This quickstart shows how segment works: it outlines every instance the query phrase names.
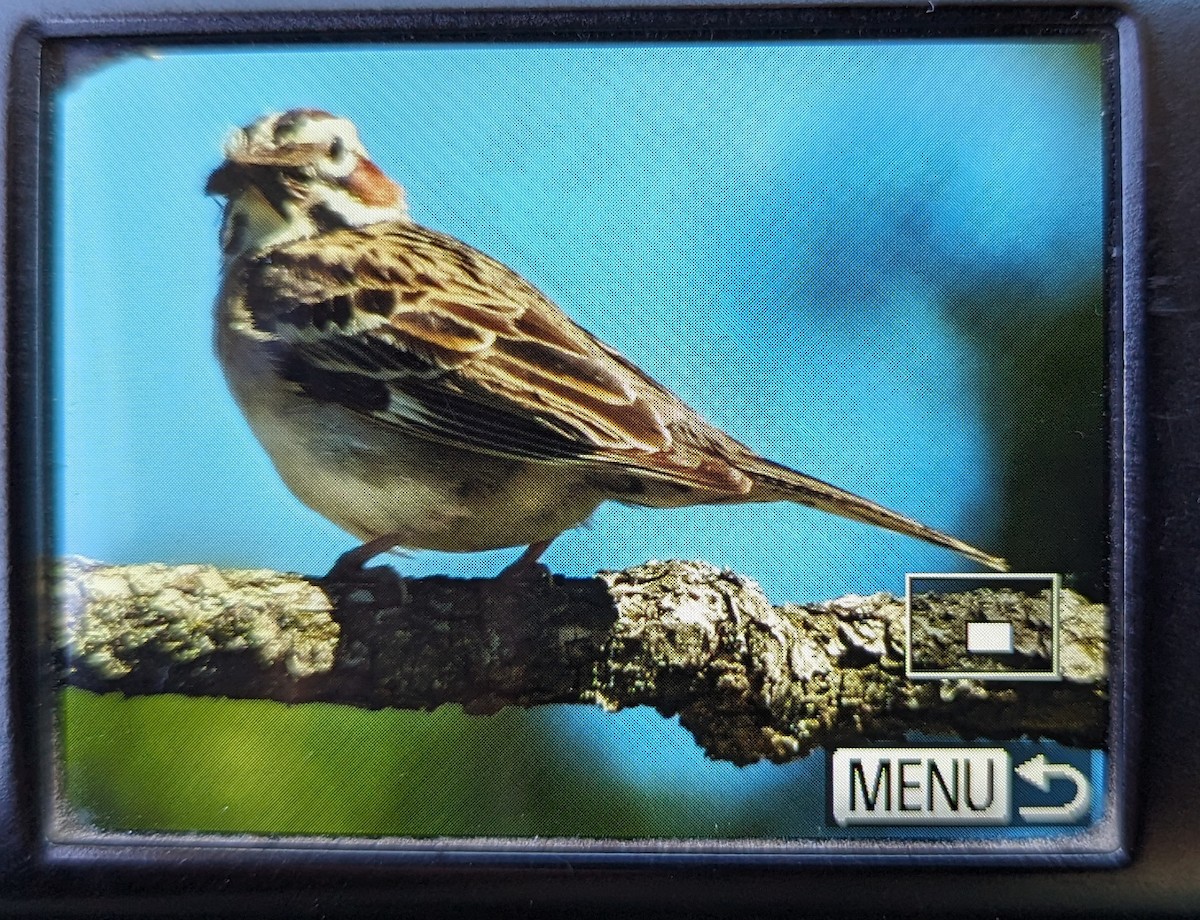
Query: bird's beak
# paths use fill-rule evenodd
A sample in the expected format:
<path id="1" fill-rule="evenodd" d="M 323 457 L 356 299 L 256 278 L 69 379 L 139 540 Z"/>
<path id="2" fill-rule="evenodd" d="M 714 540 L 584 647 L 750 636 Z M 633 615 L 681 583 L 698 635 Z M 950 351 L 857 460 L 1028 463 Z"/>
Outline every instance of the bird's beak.
<path id="1" fill-rule="evenodd" d="M 250 185 L 250 178 L 245 170 L 239 164 L 227 159 L 223 164 L 210 174 L 205 187 L 205 194 L 229 198 L 244 190 Z"/>

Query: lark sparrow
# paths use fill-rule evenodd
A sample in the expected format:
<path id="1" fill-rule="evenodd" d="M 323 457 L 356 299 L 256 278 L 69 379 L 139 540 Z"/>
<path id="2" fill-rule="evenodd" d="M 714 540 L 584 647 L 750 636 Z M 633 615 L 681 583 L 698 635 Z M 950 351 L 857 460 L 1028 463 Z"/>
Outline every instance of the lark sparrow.
<path id="1" fill-rule="evenodd" d="M 375 555 L 398 546 L 464 552 L 527 545 L 513 572 L 531 566 L 555 537 L 585 521 L 604 500 L 657 508 L 723 503 L 790 501 L 919 538 L 1003 571 L 1004 561 L 885 507 L 763 458 L 713 425 L 627 359 L 574 323 L 540 291 L 511 269 L 456 239 L 412 223 L 403 190 L 369 159 L 353 123 L 320 110 L 296 110 L 263 116 L 227 140 L 224 163 L 208 179 L 207 192 L 226 198 L 221 235 L 225 269 L 216 309 L 216 349 L 232 393 L 287 486 L 306 504 L 366 543 L 341 557 L 335 571 L 354 571 Z"/>

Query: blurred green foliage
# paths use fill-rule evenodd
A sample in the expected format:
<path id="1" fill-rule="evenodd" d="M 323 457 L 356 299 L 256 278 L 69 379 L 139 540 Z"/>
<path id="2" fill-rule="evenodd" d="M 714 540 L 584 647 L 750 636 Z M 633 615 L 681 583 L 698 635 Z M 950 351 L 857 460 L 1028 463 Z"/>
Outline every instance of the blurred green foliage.
<path id="1" fill-rule="evenodd" d="M 117 694 L 99 695 L 71 688 L 59 695 L 67 796 L 77 820 L 100 829 L 315 835 L 389 836 L 746 837 L 810 833 L 819 827 L 823 776 L 820 762 L 799 762 L 783 769 L 765 763 L 757 775 L 768 778 L 755 797 L 717 796 L 676 783 L 678 763 L 672 743 L 662 741 L 663 732 L 701 757 L 684 728 L 647 710 L 594 714 L 600 723 L 650 724 L 647 750 L 660 752 L 656 761 L 639 765 L 657 780 L 649 783 L 624 780 L 609 758 L 636 756 L 635 752 L 598 749 L 556 726 L 553 709 L 505 710 L 490 716 L 470 716 L 450 704 L 432 712 L 370 711 L 328 704 L 287 705 L 268 701 L 187 698 L 172 695 L 126 698 Z"/>
<path id="2" fill-rule="evenodd" d="M 621 838 L 652 831 L 636 799 L 586 763 L 569 766 L 571 758 L 546 747 L 535 717 L 510 709 L 489 717 L 466 717 L 458 707 L 444 706 L 432 713 L 362 710 L 326 704 L 285 705 L 275 702 L 154 696 L 129 699 L 68 689 L 62 696 L 67 793 L 80 819 L 97 827 L 160 831 L 206 831 L 284 834 L 438 835 L 572 835 L 582 826 Z"/>
<path id="3" fill-rule="evenodd" d="M 1099 283 L 1065 290 L 1055 299 L 1007 289 L 978 291 L 958 300 L 949 313 L 987 371 L 978 374 L 979 399 L 1000 484 L 997 511 L 1000 531 L 996 542 L 1016 571 L 1063 572 L 1067 584 L 1094 599 L 1107 601 L 1109 544 L 1108 451 L 1110 417 L 1106 390 L 1105 311 Z"/>

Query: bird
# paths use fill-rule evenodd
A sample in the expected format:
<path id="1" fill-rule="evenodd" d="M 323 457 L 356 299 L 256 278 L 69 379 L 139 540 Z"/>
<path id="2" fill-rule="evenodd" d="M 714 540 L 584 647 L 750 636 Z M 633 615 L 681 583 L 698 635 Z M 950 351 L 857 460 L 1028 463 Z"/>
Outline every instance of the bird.
<path id="1" fill-rule="evenodd" d="M 322 110 L 301 108 L 265 114 L 226 137 L 223 162 L 208 176 L 206 194 L 224 199 L 221 221 L 222 276 L 215 309 L 215 350 L 233 397 L 286 485 L 299 500 L 362 542 L 339 557 L 328 577 L 349 577 L 384 552 L 423 549 L 459 552 L 526 547 L 501 576 L 529 573 L 555 537 L 586 522 L 605 500 L 656 509 L 713 504 L 787 501 L 877 526 L 954 551 L 990 569 L 1006 571 L 1006 561 L 882 505 L 766 458 L 717 427 L 626 357 L 577 324 L 541 291 L 514 270 L 456 238 L 413 222 L 404 189 L 371 160 L 353 121 Z"/>

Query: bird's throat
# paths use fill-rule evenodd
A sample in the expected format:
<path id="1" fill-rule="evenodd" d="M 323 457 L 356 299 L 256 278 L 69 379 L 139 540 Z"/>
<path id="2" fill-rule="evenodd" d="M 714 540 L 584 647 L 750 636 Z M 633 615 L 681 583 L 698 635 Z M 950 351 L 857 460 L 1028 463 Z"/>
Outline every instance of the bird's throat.
<path id="1" fill-rule="evenodd" d="M 319 229 L 308 212 L 294 201 L 283 199 L 276 201 L 270 201 L 258 186 L 251 184 L 229 200 L 225 208 L 222 231 L 222 247 L 226 260 L 232 260 L 248 252 L 257 252 L 314 235 Z"/>

